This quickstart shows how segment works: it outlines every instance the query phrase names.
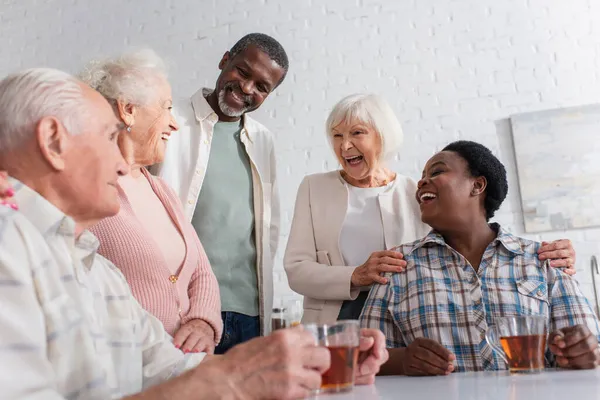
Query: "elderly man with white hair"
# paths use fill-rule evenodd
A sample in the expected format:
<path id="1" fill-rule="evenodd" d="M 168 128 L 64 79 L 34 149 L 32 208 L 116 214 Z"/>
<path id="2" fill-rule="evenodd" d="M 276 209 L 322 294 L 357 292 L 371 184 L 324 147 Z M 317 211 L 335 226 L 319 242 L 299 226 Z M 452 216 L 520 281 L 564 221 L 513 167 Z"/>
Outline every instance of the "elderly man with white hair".
<path id="1" fill-rule="evenodd" d="M 317 347 L 312 336 L 300 327 L 248 342 L 235 348 L 227 356 L 207 356 L 201 365 L 204 354 L 184 354 L 175 348 L 160 322 L 137 303 L 123 276 L 114 265 L 96 253 L 99 242 L 86 228 L 119 211 L 117 180 L 129 171 L 116 140 L 123 128 L 107 101 L 98 93 L 65 73 L 50 69 L 33 69 L 11 75 L 0 82 L 0 169 L 8 171 L 20 211 L 0 206 L 0 370 L 0 385 L 3 399 L 107 399 L 122 398 L 141 399 L 240 398 L 295 398 L 305 396 L 320 385 L 320 375 L 330 366 L 327 349 Z M 386 353 L 381 332 L 376 332 L 366 346 L 371 365 L 363 364 L 374 374 Z"/>

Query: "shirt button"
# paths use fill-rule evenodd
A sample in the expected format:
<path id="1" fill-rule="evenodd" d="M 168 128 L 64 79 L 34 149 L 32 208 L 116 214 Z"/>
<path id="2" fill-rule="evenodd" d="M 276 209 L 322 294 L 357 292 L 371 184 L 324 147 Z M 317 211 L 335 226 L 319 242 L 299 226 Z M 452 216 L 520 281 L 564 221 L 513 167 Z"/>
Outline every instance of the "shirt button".
<path id="1" fill-rule="evenodd" d="M 481 340 L 485 340 L 485 334 L 483 331 L 480 335 Z"/>
<path id="2" fill-rule="evenodd" d="M 477 306 L 481 305 L 482 302 L 481 299 L 478 299 L 474 301 L 474 304 Z"/>
<path id="3" fill-rule="evenodd" d="M 538 290 L 536 294 L 538 297 L 542 297 L 543 296 L 543 292 L 540 290 Z"/>
<path id="4" fill-rule="evenodd" d="M 204 144 L 208 145 L 209 143 L 209 141 L 208 140 L 204 140 Z"/>
<path id="5" fill-rule="evenodd" d="M 194 202 L 194 201 L 190 199 L 189 201 L 188 199 L 188 204 L 192 205 Z"/>
<path id="6" fill-rule="evenodd" d="M 201 169 L 200 171 L 199 169 L 195 171 L 197 175 L 200 175 L 201 173 Z"/>
<path id="7" fill-rule="evenodd" d="M 182 313 L 182 309 L 180 307 L 178 310 L 178 313 Z"/>

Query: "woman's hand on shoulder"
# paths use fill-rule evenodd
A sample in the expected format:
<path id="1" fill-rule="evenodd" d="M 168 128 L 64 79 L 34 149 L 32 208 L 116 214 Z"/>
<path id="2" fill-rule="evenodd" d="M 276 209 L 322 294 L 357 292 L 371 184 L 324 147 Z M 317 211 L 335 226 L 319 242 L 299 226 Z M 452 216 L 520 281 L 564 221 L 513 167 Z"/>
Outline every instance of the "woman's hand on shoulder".
<path id="1" fill-rule="evenodd" d="M 576 253 L 570 240 L 566 239 L 561 239 L 549 243 L 543 241 L 538 251 L 538 257 L 541 261 L 548 260 L 551 267 L 560 268 L 564 268 L 562 271 L 569 275 L 576 274 L 575 266 L 576 258 Z"/>
<path id="2" fill-rule="evenodd" d="M 385 250 L 372 253 L 368 260 L 362 265 L 356 268 L 353 272 L 351 279 L 352 285 L 356 287 L 364 286 L 368 286 L 374 283 L 387 284 L 389 280 L 381 275 L 387 272 L 392 272 L 394 273 L 403 272 L 407 264 L 403 257 L 402 253 L 390 250 Z"/>

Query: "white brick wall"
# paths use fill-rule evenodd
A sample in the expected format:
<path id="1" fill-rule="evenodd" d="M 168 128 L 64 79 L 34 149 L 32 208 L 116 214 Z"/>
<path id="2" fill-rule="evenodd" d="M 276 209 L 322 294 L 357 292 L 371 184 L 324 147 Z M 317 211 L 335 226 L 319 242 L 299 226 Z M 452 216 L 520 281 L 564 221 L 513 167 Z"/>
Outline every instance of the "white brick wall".
<path id="1" fill-rule="evenodd" d="M 405 127 L 406 144 L 392 168 L 401 173 L 417 178 L 426 159 L 444 144 L 459 138 L 478 140 L 493 149 L 506 164 L 510 175 L 510 193 L 497 219 L 516 233 L 524 232 L 508 118 L 513 113 L 598 102 L 600 97 L 600 1 L 596 0 L 256 0 L 102 0 L 3 0 L 0 6 L 0 75 L 25 67 L 47 65 L 75 72 L 89 58 L 113 54 L 132 46 L 151 46 L 172 63 L 171 79 L 176 95 L 188 95 L 202 85 L 214 85 L 219 58 L 242 34 L 258 30 L 273 35 L 284 44 L 292 61 L 289 77 L 256 115 L 276 134 L 283 215 L 280 254 L 276 269 L 277 297 L 292 297 L 281 264 L 297 187 L 303 175 L 336 168 L 323 134 L 324 121 L 333 102 L 354 91 L 380 92 L 390 101 Z M 578 277 L 588 295 L 592 296 L 589 256 L 599 252 L 600 229 L 541 234 L 537 239 L 572 238 L 578 252 Z"/>

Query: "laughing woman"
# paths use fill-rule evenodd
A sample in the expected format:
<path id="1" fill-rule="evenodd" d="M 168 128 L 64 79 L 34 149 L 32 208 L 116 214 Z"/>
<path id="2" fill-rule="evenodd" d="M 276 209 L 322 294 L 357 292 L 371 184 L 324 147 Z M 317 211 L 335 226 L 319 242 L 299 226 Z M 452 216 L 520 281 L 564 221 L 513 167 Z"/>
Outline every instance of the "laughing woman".
<path id="1" fill-rule="evenodd" d="M 447 146 L 428 161 L 416 191 L 422 221 L 434 228 L 425 238 L 400 246 L 397 250 L 406 254 L 407 267 L 405 272 L 389 276 L 389 285 L 373 285 L 361 319 L 362 326 L 384 330 L 391 358 L 382 369 L 382 374 L 425 375 L 445 375 L 455 372 L 507 369 L 505 361 L 493 351 L 486 338 L 489 329 L 503 317 L 534 316 L 543 318 L 550 333 L 548 343 L 550 348 L 546 358 L 548 365 L 578 369 L 593 368 L 600 363 L 600 327 L 596 316 L 573 278 L 539 260 L 537 254 L 540 243 L 514 236 L 497 224 L 489 222 L 506 197 L 508 190 L 506 171 L 501 162 L 483 145 L 469 141 L 458 141 Z"/>
<path id="2" fill-rule="evenodd" d="M 222 325 L 218 284 L 203 248 L 192 226 L 185 216 L 177 195 L 164 181 L 149 174 L 145 168 L 164 159 L 166 142 L 179 127 L 171 112 L 172 104 L 171 87 L 167 79 L 163 62 L 153 51 L 145 50 L 89 65 L 81 76 L 82 80 L 103 95 L 114 108 L 116 114 L 127 128 L 119 137 L 119 147 L 130 168 L 130 174 L 119 179 L 118 189 L 121 206 L 118 215 L 103 220 L 91 229 L 101 242 L 99 252 L 115 264 L 123 273 L 132 289 L 134 295 L 144 308 L 161 320 L 167 332 L 174 337 L 174 344 L 185 352 L 203 351 L 211 353 L 221 337 Z"/>
<path id="3" fill-rule="evenodd" d="M 340 319 L 358 319 L 369 291 L 373 283 L 387 284 L 388 278 L 380 276 L 387 272 L 401 272 L 406 265 L 402 254 L 389 250 L 403 243 L 411 242 L 426 235 L 431 228 L 420 220 L 419 206 L 414 196 L 417 187 L 414 181 L 389 169 L 385 163 L 398 152 L 403 138 L 401 126 L 389 105 L 381 97 L 371 94 L 355 94 L 345 98 L 335 105 L 326 122 L 327 136 L 342 170 L 306 176 L 299 187 L 291 230 L 285 254 L 284 265 L 291 289 L 305 296 L 303 322 L 327 323 Z M 540 248 L 540 259 L 556 259 L 551 265 L 573 267 L 575 254 L 569 241 L 564 239 Z"/>

